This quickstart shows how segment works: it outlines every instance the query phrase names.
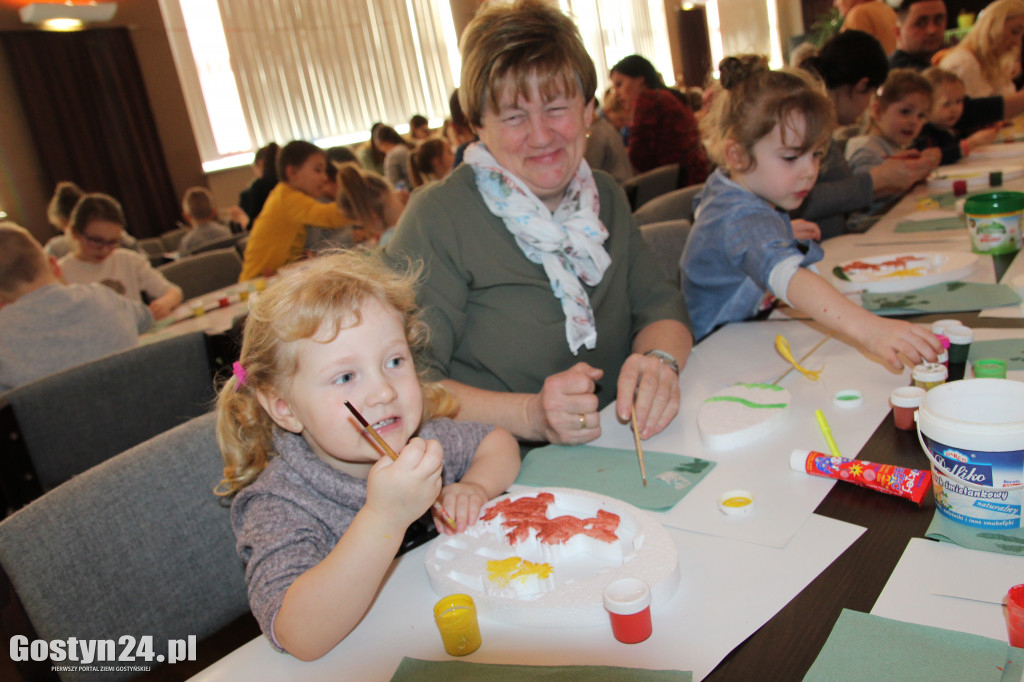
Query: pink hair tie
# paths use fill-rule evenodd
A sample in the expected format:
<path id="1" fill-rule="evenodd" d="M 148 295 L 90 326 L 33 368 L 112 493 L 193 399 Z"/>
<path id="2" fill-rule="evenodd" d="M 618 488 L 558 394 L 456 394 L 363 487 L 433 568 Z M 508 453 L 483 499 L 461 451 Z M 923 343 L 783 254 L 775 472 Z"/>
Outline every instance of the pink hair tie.
<path id="1" fill-rule="evenodd" d="M 242 364 L 238 360 L 232 364 L 232 371 L 237 380 L 235 390 L 237 391 L 246 384 L 247 373 Z"/>

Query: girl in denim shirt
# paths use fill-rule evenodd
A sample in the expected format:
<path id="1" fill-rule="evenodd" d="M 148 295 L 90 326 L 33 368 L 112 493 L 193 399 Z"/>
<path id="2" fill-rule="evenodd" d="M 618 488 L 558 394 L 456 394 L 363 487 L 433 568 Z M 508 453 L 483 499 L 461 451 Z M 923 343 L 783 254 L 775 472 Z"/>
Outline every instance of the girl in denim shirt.
<path id="1" fill-rule="evenodd" d="M 824 254 L 817 242 L 817 225 L 803 221 L 791 222 L 786 212 L 800 205 L 816 181 L 823 152 L 836 119 L 832 104 L 820 88 L 801 73 L 769 70 L 762 59 L 731 57 L 720 64 L 722 89 L 700 127 L 710 154 L 720 167 L 710 176 L 698 198 L 695 222 L 681 261 L 684 294 L 690 311 L 695 339 L 701 339 L 722 324 L 751 318 L 775 297 L 811 315 L 816 320 L 858 341 L 898 371 L 902 368 L 900 353 L 912 364 L 935 358 L 940 346 L 933 334 L 919 325 L 878 317 L 849 301 L 811 268 Z"/>

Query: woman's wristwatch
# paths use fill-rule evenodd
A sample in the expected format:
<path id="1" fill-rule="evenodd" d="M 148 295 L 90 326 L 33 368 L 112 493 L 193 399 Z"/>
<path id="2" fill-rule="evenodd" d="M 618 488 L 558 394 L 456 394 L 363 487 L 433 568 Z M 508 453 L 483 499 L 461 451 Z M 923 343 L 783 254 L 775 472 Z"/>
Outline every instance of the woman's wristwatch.
<path id="1" fill-rule="evenodd" d="M 653 349 L 645 352 L 644 355 L 658 359 L 662 363 L 668 365 L 678 376 L 680 372 L 680 368 L 678 362 L 670 353 L 657 349 Z"/>

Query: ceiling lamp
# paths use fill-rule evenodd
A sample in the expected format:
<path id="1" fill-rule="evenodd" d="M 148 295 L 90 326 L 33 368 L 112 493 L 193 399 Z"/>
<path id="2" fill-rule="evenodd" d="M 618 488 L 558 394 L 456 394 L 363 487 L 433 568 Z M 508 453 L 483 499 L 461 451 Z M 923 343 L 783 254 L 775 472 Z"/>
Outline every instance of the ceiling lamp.
<path id="1" fill-rule="evenodd" d="M 33 3 L 23 6 L 20 10 L 20 15 L 23 22 L 29 24 L 35 24 L 46 30 L 61 31 L 70 31 L 81 30 L 88 23 L 111 21 L 117 10 L 117 2 L 91 2 L 87 4 L 73 4 L 69 1 L 64 3 Z"/>

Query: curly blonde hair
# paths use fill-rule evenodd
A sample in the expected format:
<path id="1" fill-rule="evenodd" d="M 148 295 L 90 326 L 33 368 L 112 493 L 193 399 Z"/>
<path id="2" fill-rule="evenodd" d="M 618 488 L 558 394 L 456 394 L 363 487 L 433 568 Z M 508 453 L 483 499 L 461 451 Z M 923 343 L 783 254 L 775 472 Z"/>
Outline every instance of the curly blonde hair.
<path id="1" fill-rule="evenodd" d="M 302 268 L 285 275 L 251 300 L 249 315 L 246 320 L 239 362 L 244 369 L 244 381 L 233 375 L 222 384 L 217 401 L 217 435 L 224 462 L 224 477 L 215 490 L 218 495 L 232 495 L 253 482 L 274 457 L 273 440 L 274 422 L 261 406 L 257 397 L 260 392 L 280 393 L 297 371 L 299 361 L 296 342 L 326 331 L 333 337 L 344 328 L 359 323 L 361 304 L 372 299 L 397 310 L 404 319 L 406 338 L 420 374 L 424 397 L 423 420 L 455 414 L 458 406 L 454 398 L 439 385 L 423 381 L 424 371 L 418 361 L 428 342 L 428 330 L 417 309 L 415 286 L 422 268 L 412 264 L 402 273 L 392 270 L 372 251 L 356 250 L 333 253 L 311 260 Z"/>

